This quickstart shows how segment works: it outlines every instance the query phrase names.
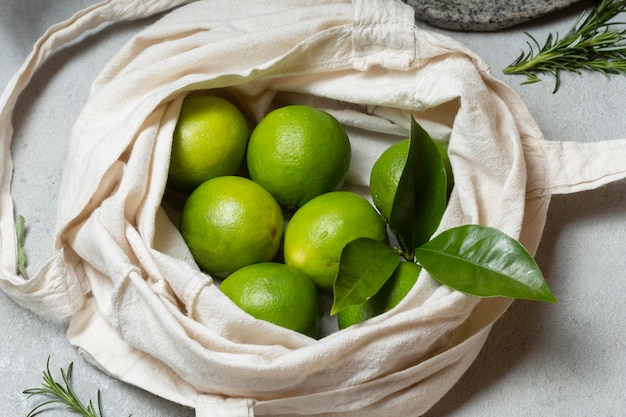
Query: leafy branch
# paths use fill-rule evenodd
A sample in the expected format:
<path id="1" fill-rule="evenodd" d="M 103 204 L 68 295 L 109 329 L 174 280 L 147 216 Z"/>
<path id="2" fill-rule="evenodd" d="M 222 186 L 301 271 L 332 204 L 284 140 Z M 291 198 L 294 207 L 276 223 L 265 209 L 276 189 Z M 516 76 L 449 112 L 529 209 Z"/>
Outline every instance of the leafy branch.
<path id="1" fill-rule="evenodd" d="M 28 389 L 22 392 L 28 395 L 28 398 L 40 395 L 50 398 L 35 407 L 28 413 L 27 417 L 33 417 L 44 411 L 44 407 L 53 404 L 59 404 L 67 406 L 70 410 L 84 417 L 103 417 L 100 390 L 97 393 L 97 409 L 91 400 L 85 406 L 78 398 L 71 386 L 71 377 L 74 363 L 70 363 L 66 371 L 61 368 L 62 383 L 57 382 L 51 374 L 49 366 L 50 358 L 47 359 L 46 369 L 43 374 L 43 380 L 42 387 Z"/>
<path id="2" fill-rule="evenodd" d="M 470 224 L 454 227 L 435 235 L 446 208 L 449 185 L 454 184 L 453 176 L 448 177 L 444 162 L 433 139 L 412 117 L 408 157 L 396 190 L 388 226 L 401 247 L 393 248 L 369 238 L 356 239 L 345 246 L 341 255 L 339 272 L 334 282 L 333 292 L 334 298 L 330 314 L 335 314 L 350 306 L 361 304 L 374 297 L 402 264 L 401 257 L 425 270 L 440 283 L 458 291 L 480 297 L 505 297 L 550 302 L 558 302 L 549 288 L 537 263 L 520 242 L 495 228 L 476 224 Z"/>
<path id="3" fill-rule="evenodd" d="M 622 29 L 623 22 L 609 22 L 616 16 L 626 10 L 626 0 L 601 0 L 589 11 L 582 13 L 572 27 L 560 40 L 558 34 L 549 34 L 543 46 L 530 33 L 525 34 L 533 41 L 528 43 L 529 51 L 521 54 L 515 61 L 502 71 L 506 74 L 522 74 L 528 78 L 521 84 L 529 84 L 541 81 L 538 74 L 549 73 L 555 77 L 555 87 L 553 92 L 557 92 L 560 86 L 560 74 L 562 70 L 579 74 L 584 70 L 599 72 L 605 74 L 626 74 L 626 29 Z"/>

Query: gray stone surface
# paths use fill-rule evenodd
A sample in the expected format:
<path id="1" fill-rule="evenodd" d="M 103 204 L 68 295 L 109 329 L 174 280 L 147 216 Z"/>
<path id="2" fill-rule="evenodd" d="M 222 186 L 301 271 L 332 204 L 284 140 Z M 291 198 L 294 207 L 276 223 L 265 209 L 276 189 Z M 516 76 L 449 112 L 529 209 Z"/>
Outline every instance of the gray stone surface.
<path id="1" fill-rule="evenodd" d="M 477 31 L 492 31 L 516 25 L 563 9 L 575 3 L 579 3 L 583 0 L 452 0 L 403 0 L 415 9 L 416 19 L 441 28 L 454 30 Z"/>
<path id="2" fill-rule="evenodd" d="M 594 191 L 553 198 L 537 260 L 560 303 L 552 305 L 517 300 L 496 324 L 484 348 L 462 380 L 428 413 L 426 417 L 518 417 L 522 416 L 613 417 L 626 416 L 624 393 L 626 386 L 626 304 L 623 299 L 626 292 L 626 182 L 621 182 Z M 146 21 L 110 25 L 91 33 L 54 55 L 36 76 L 20 100 L 14 119 L 15 133 L 12 148 L 15 166 L 13 189 L 16 211 L 24 215 L 29 223 L 27 246 L 30 273 L 34 273 L 53 253 L 56 197 L 71 124 L 87 97 L 90 84 L 113 54 L 135 33 L 150 23 Z M 461 32 L 433 29 L 463 42 L 491 65 L 493 74 L 517 91 L 549 140 L 591 141 L 626 137 L 625 99 L 626 76 L 578 75 L 564 73 L 560 92 L 552 95 L 553 83 L 549 77 L 537 84 L 521 86 L 522 77 L 503 76 L 502 71 L 526 46 L 526 30 L 542 41 L 552 31 L 567 31 L 578 14 L 557 12 L 531 25 L 523 25 L 494 33 Z M 24 389 L 37 386 L 49 355 L 53 372 L 74 361 L 74 385 L 81 398 L 95 398 L 96 390 L 101 389 L 105 416 L 150 416 L 193 417 L 195 412 L 113 379 L 88 364 L 66 340 L 67 321 L 38 317 L 15 304 L 0 290 L 0 408 L 4 416 L 25 416 L 34 403 L 21 393 Z M 2 0 L 0 6 L 0 92 L 4 88 L 44 30 L 97 0 Z M 67 417 L 71 414 L 61 408 L 44 414 L 48 417 Z"/>

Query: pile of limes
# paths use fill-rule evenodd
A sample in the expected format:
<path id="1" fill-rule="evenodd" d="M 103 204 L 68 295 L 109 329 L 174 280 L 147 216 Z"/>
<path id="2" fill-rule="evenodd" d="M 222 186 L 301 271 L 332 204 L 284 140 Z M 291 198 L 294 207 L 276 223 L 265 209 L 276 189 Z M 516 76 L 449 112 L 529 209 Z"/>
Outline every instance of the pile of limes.
<path id="1" fill-rule="evenodd" d="M 185 97 L 174 133 L 168 181 L 170 187 L 189 194 L 182 209 L 180 221 L 181 233 L 200 269 L 223 279 L 219 288 L 238 306 L 253 316 L 313 337 L 317 335 L 322 312 L 318 295 L 331 293 L 338 270 L 341 253 L 345 245 L 356 238 L 365 237 L 384 242 L 388 241 L 386 218 L 397 185 L 391 167 L 406 162 L 408 148 L 388 154 L 372 173 L 371 187 L 384 187 L 373 199 L 380 212 L 364 196 L 341 189 L 348 172 L 351 156 L 350 141 L 341 124 L 330 113 L 305 105 L 289 105 L 272 110 L 251 129 L 239 108 L 228 100 L 214 95 L 195 94 Z M 378 294 L 365 304 L 346 309 L 338 314 L 339 327 L 344 328 L 392 308 L 403 298 L 417 278 L 417 273 L 408 262 Z"/>

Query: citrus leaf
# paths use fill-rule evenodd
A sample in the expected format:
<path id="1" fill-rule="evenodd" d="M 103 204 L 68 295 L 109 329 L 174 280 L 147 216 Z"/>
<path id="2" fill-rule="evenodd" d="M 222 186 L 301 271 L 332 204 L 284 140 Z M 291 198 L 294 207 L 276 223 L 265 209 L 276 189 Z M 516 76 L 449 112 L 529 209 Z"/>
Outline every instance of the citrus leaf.
<path id="1" fill-rule="evenodd" d="M 406 164 L 401 176 L 393 204 L 389 221 L 390 229 L 398 241 L 403 251 L 411 258 L 414 250 L 429 240 L 438 227 L 446 207 L 447 197 L 447 186 L 446 169 L 436 144 L 426 131 L 411 116 L 411 130 L 409 151 Z"/>
<path id="2" fill-rule="evenodd" d="M 331 310 L 331 316 L 351 305 L 363 303 L 376 294 L 393 273 L 401 260 L 397 253 L 387 244 L 368 238 L 358 238 L 344 247 L 340 260 L 339 272 L 335 280 L 333 290 L 334 298 Z"/>
<path id="3" fill-rule="evenodd" d="M 492 297 L 499 296 L 540 301 L 556 302 L 556 299 L 549 289 L 541 271 L 533 258 L 519 242 L 497 229 L 478 225 L 464 225 L 444 231 L 415 251 L 416 259 L 432 276 L 443 284 L 456 290 L 481 297 Z"/>

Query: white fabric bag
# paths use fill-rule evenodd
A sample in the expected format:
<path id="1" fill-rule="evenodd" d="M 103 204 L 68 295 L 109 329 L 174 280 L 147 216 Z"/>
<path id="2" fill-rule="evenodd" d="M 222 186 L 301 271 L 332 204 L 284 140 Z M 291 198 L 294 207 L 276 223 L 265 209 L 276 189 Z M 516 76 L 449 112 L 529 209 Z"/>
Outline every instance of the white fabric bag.
<path id="1" fill-rule="evenodd" d="M 161 201 L 164 194 L 172 133 L 183 96 L 198 89 L 221 93 L 238 103 L 255 123 L 270 109 L 285 103 L 308 103 L 329 111 L 343 123 L 352 141 L 353 157 L 347 187 L 365 193 L 370 166 L 387 145 L 408 135 L 411 113 L 435 137 L 447 140 L 456 183 L 440 230 L 471 222 L 496 227 L 521 241 L 532 254 L 538 247 L 551 194 L 584 191 L 626 177 L 626 140 L 586 143 L 546 141 L 517 94 L 490 75 L 487 64 L 454 40 L 416 28 L 413 8 L 394 0 L 195 1 L 173 11 L 137 35 L 118 53 L 95 81 L 88 101 L 73 127 L 59 200 L 55 254 L 29 282 L 16 275 L 15 228 L 10 191 L 11 169 L 11 114 L 17 98 L 36 70 L 55 49 L 104 22 L 144 17 L 188 2 L 112 0 L 99 3 L 51 29 L 43 36 L 0 100 L 0 134 L 3 141 L 0 199 L 1 288 L 19 304 L 43 316 L 70 317 L 69 340 L 97 365 L 113 376 L 170 400 L 195 408 L 197 416 L 415 416 L 423 414 L 448 391 L 475 359 L 492 326 L 512 301 L 504 298 L 478 299 L 441 286 L 423 272 L 413 290 L 397 308 L 364 323 L 316 340 L 248 316 L 221 294 L 211 277 L 199 271 Z"/>

